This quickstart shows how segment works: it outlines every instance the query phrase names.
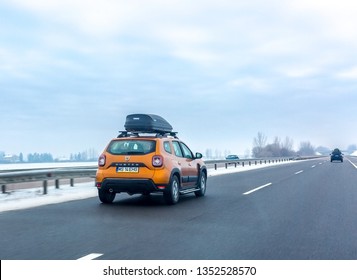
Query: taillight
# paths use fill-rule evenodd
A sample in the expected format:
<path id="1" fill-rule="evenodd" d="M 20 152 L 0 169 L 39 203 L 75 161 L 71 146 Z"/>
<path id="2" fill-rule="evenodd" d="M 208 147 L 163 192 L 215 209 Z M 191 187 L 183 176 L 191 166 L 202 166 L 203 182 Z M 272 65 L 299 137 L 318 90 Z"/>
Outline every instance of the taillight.
<path id="1" fill-rule="evenodd" d="M 163 164 L 163 157 L 159 155 L 155 155 L 154 157 L 153 155 L 152 161 L 152 165 L 155 167 L 161 167 Z"/>
<path id="2" fill-rule="evenodd" d="M 102 167 L 105 165 L 106 161 L 106 157 L 103 153 L 102 156 L 101 154 L 98 160 L 98 164 L 101 168 Z"/>

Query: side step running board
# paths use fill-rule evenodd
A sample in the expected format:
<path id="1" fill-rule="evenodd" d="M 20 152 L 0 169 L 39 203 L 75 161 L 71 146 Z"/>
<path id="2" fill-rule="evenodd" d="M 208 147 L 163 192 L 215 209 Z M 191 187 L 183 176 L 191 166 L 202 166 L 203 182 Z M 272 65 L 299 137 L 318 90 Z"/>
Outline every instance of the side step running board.
<path id="1" fill-rule="evenodd" d="M 199 188 L 189 188 L 191 189 L 187 189 L 181 190 L 178 192 L 181 194 L 186 194 L 194 192 L 200 190 Z"/>

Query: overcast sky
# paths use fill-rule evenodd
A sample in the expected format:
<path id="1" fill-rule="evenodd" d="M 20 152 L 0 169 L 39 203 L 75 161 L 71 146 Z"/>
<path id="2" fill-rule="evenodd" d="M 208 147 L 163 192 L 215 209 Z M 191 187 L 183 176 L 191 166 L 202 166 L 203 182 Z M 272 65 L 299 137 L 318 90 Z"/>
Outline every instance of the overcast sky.
<path id="1" fill-rule="evenodd" d="M 11 153 L 51 152 L 56 156 L 63 156 L 93 148 L 100 152 L 111 138 L 124 128 L 125 115 L 132 113 L 151 113 L 161 115 L 169 121 L 182 139 L 195 151 L 205 152 L 207 148 L 243 154 L 252 148 L 253 138 L 262 131 L 271 143 L 277 135 L 283 140 L 286 136 L 293 138 L 296 150 L 301 141 L 310 141 L 312 145 L 345 148 L 351 144 L 357 144 L 357 2 L 344 0 L 251 0 L 247 1 L 225 0 L 129 0 L 1 0 L 0 5 L 0 151 Z"/>

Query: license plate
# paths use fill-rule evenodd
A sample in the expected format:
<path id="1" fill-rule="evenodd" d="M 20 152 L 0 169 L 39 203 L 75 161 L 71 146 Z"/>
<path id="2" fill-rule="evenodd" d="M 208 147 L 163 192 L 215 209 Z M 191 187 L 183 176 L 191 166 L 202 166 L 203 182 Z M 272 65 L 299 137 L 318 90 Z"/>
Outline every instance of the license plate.
<path id="1" fill-rule="evenodd" d="M 138 173 L 139 171 L 139 167 L 117 167 L 117 172 L 120 173 Z"/>

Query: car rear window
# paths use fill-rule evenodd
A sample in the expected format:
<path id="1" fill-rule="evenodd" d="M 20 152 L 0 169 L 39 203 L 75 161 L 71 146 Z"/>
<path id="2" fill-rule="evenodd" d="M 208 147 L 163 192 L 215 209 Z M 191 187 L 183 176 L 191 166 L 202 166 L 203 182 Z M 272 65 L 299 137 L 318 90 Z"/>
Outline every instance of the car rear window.
<path id="1" fill-rule="evenodd" d="M 110 153 L 116 155 L 142 155 L 151 153 L 155 151 L 156 149 L 156 141 L 146 140 L 137 140 L 133 139 L 133 140 L 129 139 L 131 140 L 115 140 L 111 142 L 107 150 Z"/>

